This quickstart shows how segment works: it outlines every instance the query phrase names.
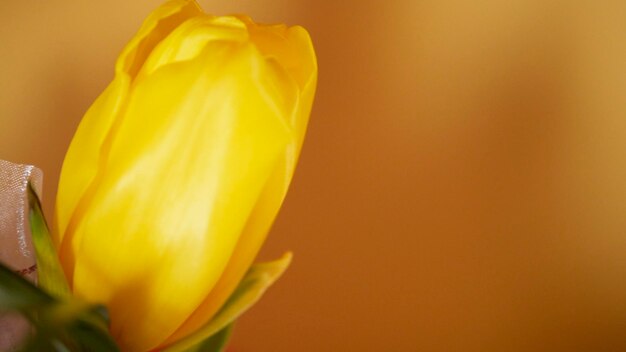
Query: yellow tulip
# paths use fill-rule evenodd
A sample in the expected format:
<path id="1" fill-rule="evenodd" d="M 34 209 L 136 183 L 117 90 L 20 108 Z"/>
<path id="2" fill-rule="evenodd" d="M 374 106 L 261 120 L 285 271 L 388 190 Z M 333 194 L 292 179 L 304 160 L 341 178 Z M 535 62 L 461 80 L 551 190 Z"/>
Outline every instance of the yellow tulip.
<path id="1" fill-rule="evenodd" d="M 111 333 L 124 351 L 147 351 L 160 348 L 189 335 L 211 319 L 232 292 L 254 259 L 283 201 L 295 167 L 304 136 L 316 85 L 317 67 L 314 51 L 308 34 L 303 28 L 256 24 L 244 16 L 217 17 L 204 14 L 194 0 L 175 0 L 167 2 L 151 14 L 117 60 L 114 79 L 86 113 L 73 139 L 63 165 L 56 204 L 55 239 L 62 265 L 74 294 L 89 301 L 107 304 L 111 318 Z"/>

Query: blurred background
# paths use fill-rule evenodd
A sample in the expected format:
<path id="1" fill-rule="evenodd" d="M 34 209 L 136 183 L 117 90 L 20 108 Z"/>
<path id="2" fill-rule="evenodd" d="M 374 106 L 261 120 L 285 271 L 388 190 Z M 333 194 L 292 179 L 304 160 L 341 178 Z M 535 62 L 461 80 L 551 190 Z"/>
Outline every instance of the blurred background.
<path id="1" fill-rule="evenodd" d="M 260 22 L 283 22 L 306 26 L 315 42 L 320 68 L 318 92 L 299 167 L 289 194 L 260 258 L 271 259 L 289 249 L 295 252 L 295 262 L 281 281 L 238 323 L 232 344 L 235 352 L 341 351 L 626 351 L 626 2 L 622 1 L 446 0 L 263 0 L 200 0 L 205 11 L 216 14 L 247 13 Z M 77 0 L 1 0 L 0 5 L 0 159 L 38 165 L 45 172 L 44 193 L 46 210 L 50 216 L 64 152 L 83 113 L 112 78 L 114 62 L 121 49 L 160 0 L 81 1 Z"/>

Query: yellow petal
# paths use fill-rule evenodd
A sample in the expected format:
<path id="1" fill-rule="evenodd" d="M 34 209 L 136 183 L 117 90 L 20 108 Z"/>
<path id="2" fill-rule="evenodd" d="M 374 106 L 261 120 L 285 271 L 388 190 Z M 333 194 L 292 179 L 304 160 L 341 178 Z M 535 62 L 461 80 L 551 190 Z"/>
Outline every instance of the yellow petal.
<path id="1" fill-rule="evenodd" d="M 99 166 L 100 149 L 116 117 L 121 109 L 129 88 L 130 82 L 126 75 L 117 75 L 111 83 L 89 109 L 83 118 L 65 156 L 60 178 L 56 203 L 56 210 L 54 238 L 55 243 L 58 247 L 63 239 L 72 216 L 82 196 L 95 177 Z M 66 263 L 70 258 L 63 258 Z"/>
<path id="2" fill-rule="evenodd" d="M 192 18 L 183 23 L 156 46 L 143 66 L 140 72 L 141 76 L 151 74 L 163 65 L 194 59 L 205 46 L 210 42 L 216 40 L 234 42 L 242 42 L 247 41 L 248 35 L 245 25 L 237 18 L 228 16 L 218 17 L 203 14 Z"/>
<path id="3" fill-rule="evenodd" d="M 238 17 L 248 28 L 250 39 L 265 57 L 274 57 L 280 64 L 296 81 L 301 88 L 305 86 L 310 79 L 314 77 L 317 70 L 317 65 L 313 48 L 308 32 L 303 28 L 299 26 L 288 27 L 284 24 L 264 25 L 253 22 L 248 16 L 240 15 Z"/>
<path id="4" fill-rule="evenodd" d="M 60 246 L 73 218 L 79 218 L 81 214 L 75 214 L 89 188 L 97 174 L 101 160 L 106 152 L 110 132 L 120 112 L 124 109 L 125 99 L 135 73 L 142 66 L 146 56 L 154 46 L 178 25 L 193 16 L 198 15 L 201 11 L 195 1 L 175 0 L 166 3 L 154 11 L 146 20 L 137 34 L 124 49 L 117 62 L 115 78 L 112 82 L 85 114 L 70 145 L 64 161 L 59 184 L 53 233 L 55 245 Z M 63 264 L 69 281 L 72 282 L 73 260 L 71 252 L 60 249 Z"/>
<path id="5" fill-rule="evenodd" d="M 154 48 L 159 43 L 183 22 L 189 19 L 202 14 L 201 10 L 197 3 L 193 0 L 172 0 L 163 4 L 149 15 L 144 22 L 138 32 L 124 48 L 116 63 L 116 72 L 124 72 L 133 78 L 135 77 Z"/>
<path id="6" fill-rule="evenodd" d="M 77 295 L 90 301 L 106 303 L 110 310 L 113 335 L 125 351 L 144 351 L 158 346 L 181 325 L 211 291 L 228 262 L 248 218 L 292 135 L 280 110 L 274 105 L 276 91 L 267 90 L 263 83 L 266 72 L 263 59 L 251 45 L 213 41 L 195 60 L 166 65 L 137 82 L 113 140 L 108 158 L 100 171 L 98 186 L 73 235 L 70 247 L 75 258 L 74 290 Z"/>
<path id="7" fill-rule="evenodd" d="M 299 96 L 290 100 L 298 103 L 292 109 L 292 116 L 287 116 L 287 122 L 291 124 L 294 137 L 291 142 L 284 150 L 271 175 L 268 179 L 241 234 L 233 255 L 219 281 L 211 293 L 178 331 L 168 339 L 166 343 L 172 343 L 190 334 L 207 323 L 231 294 L 251 264 L 261 246 L 282 203 L 293 174 L 303 139 L 314 95 L 317 76 L 317 67 L 314 53 L 309 36 L 301 27 L 291 27 L 296 29 L 283 30 L 280 26 L 273 28 L 283 32 L 289 40 L 285 40 L 280 36 L 268 36 L 264 42 L 266 59 L 271 60 L 277 56 L 270 56 L 267 51 L 270 46 L 277 52 L 288 53 L 279 57 L 278 63 L 284 63 L 297 58 L 307 67 L 308 71 L 292 65 L 290 72 L 302 72 L 302 77 L 307 77 L 301 81 L 301 92 L 295 91 Z M 280 49 L 280 45 L 296 48 L 292 50 Z M 271 38 L 278 39 L 279 43 L 268 43 Z M 286 78 L 277 74 L 276 77 L 282 77 L 281 82 L 285 84 Z M 274 65 L 269 65 L 274 70 L 280 70 Z M 288 91 L 288 87 L 283 85 L 281 89 Z"/>
<path id="8" fill-rule="evenodd" d="M 318 70 L 315 53 L 311 39 L 307 31 L 299 26 L 287 27 L 283 24 L 273 25 L 264 25 L 256 24 L 248 16 L 238 16 L 246 25 L 249 31 L 250 39 L 266 58 L 275 60 L 277 65 L 284 70 L 297 84 L 300 92 L 297 110 L 292 116 L 290 124 L 298 134 L 298 139 L 303 140 L 306 129 L 316 87 Z"/>

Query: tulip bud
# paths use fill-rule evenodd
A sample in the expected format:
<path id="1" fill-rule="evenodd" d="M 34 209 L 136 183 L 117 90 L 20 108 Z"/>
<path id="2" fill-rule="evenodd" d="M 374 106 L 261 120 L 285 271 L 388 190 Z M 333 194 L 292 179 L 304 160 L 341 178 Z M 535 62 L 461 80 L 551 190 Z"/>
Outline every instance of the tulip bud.
<path id="1" fill-rule="evenodd" d="M 148 351 L 171 343 L 190 334 L 208 321 L 224 303 L 253 261 L 284 199 L 301 148 L 316 85 L 317 65 L 310 38 L 304 28 L 279 25 L 260 25 L 243 16 L 214 17 L 203 13 L 193 0 L 176 0 L 165 3 L 151 14 L 117 60 L 114 79 L 86 113 L 73 139 L 63 164 L 56 206 L 55 240 L 62 265 L 74 294 L 90 302 L 106 304 L 110 312 L 112 334 L 124 351 Z"/>

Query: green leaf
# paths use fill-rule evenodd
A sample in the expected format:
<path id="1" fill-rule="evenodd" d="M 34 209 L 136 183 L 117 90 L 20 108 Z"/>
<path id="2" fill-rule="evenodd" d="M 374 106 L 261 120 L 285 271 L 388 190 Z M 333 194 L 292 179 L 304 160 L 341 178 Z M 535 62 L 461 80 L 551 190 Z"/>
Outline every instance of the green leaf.
<path id="1" fill-rule="evenodd" d="M 86 320 L 77 320 L 67 328 L 70 336 L 81 346 L 84 348 L 80 350 L 86 349 L 91 352 L 117 352 L 119 349 L 107 331 L 102 331 L 100 328 L 88 323 Z"/>
<path id="2" fill-rule="evenodd" d="M 0 263 L 0 311 L 11 311 L 20 313 L 29 320 L 34 328 L 34 333 L 25 343 L 22 352 L 48 351 L 63 352 L 83 351 L 100 352 L 118 352 L 119 350 L 108 331 L 107 315 L 103 306 L 88 304 L 71 296 L 63 299 L 55 298 Z"/>
<path id="3" fill-rule="evenodd" d="M 93 352 L 111 352 L 119 350 L 111 336 L 109 335 L 107 322 L 101 313 L 104 306 L 89 304 L 76 298 L 67 300 L 57 301 L 55 305 L 39 311 L 38 318 L 36 325 L 38 328 L 38 338 L 44 337 L 51 341 L 62 341 L 72 351 L 76 350 L 80 351 L 87 350 Z"/>
<path id="4" fill-rule="evenodd" d="M 33 243 L 35 250 L 38 269 L 38 278 L 39 286 L 55 297 L 70 297 L 70 292 L 69 287 L 61 266 L 54 246 L 51 239 L 48 227 L 43 214 L 40 201 L 31 184 L 29 182 L 28 186 L 29 212 L 29 219 L 31 230 Z"/>
<path id="5" fill-rule="evenodd" d="M 50 304 L 54 301 L 52 297 L 42 291 L 9 268 L 0 263 L 0 311 L 13 311 L 26 312 L 30 310 L 34 307 Z"/>
<path id="6" fill-rule="evenodd" d="M 234 323 L 232 323 L 213 335 L 203 342 L 186 350 L 185 352 L 223 352 L 226 348 L 234 327 Z"/>
<path id="7" fill-rule="evenodd" d="M 286 253 L 283 257 L 275 261 L 264 263 L 255 264 L 249 270 L 238 286 L 217 314 L 204 326 L 189 336 L 162 350 L 162 352 L 184 352 L 193 351 L 212 352 L 221 350 L 211 350 L 207 349 L 199 350 L 194 348 L 224 329 L 233 322 L 259 300 L 266 290 L 279 278 L 289 265 L 292 257 L 292 253 Z"/>

